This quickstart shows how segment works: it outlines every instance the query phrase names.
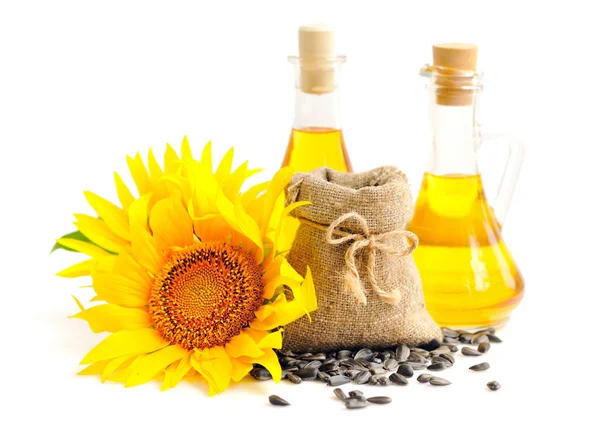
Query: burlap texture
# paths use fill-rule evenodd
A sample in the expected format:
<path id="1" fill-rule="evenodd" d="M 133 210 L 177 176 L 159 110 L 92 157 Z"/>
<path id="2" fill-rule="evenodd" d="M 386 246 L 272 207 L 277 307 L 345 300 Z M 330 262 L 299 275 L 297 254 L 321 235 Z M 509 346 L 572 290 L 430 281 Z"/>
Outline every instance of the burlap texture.
<path id="1" fill-rule="evenodd" d="M 442 339 L 441 331 L 426 310 L 419 273 L 411 255 L 402 256 L 384 252 L 377 252 L 373 270 L 379 287 L 387 291 L 399 290 L 400 301 L 396 306 L 386 302 L 374 292 L 365 272 L 369 250 L 365 248 L 356 252 L 358 269 L 366 295 L 366 304 L 361 303 L 349 292 L 344 289 L 345 255 L 351 242 L 334 246 L 326 241 L 326 228 L 346 213 L 356 212 L 365 219 L 371 234 L 380 234 L 405 228 L 412 215 L 412 202 L 409 185 L 404 174 L 394 167 L 386 166 L 362 173 L 343 173 L 327 168 L 320 168 L 312 172 L 295 174 L 286 190 L 286 204 L 298 201 L 311 201 L 312 204 L 297 208 L 291 214 L 301 221 L 295 240 L 287 258 L 291 265 L 301 274 L 305 275 L 307 266 L 311 269 L 316 289 L 319 309 L 311 314 L 312 324 L 305 316 L 285 328 L 283 348 L 294 351 L 325 351 L 334 349 L 367 347 L 376 348 L 390 347 L 402 343 L 416 346 Z M 355 219 L 347 219 L 337 229 L 350 234 L 362 233 L 361 224 Z M 386 243 L 395 250 L 404 251 L 409 245 L 407 238 L 395 235 L 387 238 Z"/>

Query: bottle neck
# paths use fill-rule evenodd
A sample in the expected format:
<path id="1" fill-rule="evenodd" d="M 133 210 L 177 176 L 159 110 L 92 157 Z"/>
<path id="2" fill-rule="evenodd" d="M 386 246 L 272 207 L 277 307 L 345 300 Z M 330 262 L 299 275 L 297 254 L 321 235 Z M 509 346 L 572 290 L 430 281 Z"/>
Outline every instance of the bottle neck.
<path id="1" fill-rule="evenodd" d="M 431 138 L 429 156 L 426 171 L 434 175 L 473 175 L 479 173 L 477 160 L 477 155 L 480 143 L 479 125 L 477 121 L 477 96 L 474 96 L 472 104 L 457 106 L 437 104 L 435 95 L 432 95 L 430 115 L 431 119 Z"/>
<path id="2" fill-rule="evenodd" d="M 339 87 L 328 93 L 318 94 L 303 92 L 300 88 L 296 88 L 295 95 L 295 107 L 293 125 L 294 130 L 303 130 L 316 128 L 321 129 L 341 130 L 340 103 L 340 94 Z"/>

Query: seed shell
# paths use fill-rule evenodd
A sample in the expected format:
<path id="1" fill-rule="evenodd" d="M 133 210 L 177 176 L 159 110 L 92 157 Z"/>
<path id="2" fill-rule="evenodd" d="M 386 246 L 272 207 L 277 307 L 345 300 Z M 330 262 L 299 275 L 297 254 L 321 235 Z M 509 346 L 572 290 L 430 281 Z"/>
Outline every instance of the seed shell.
<path id="1" fill-rule="evenodd" d="M 479 356 L 483 354 L 477 350 L 466 346 L 461 349 L 461 353 L 466 356 Z"/>
<path id="2" fill-rule="evenodd" d="M 444 386 L 449 385 L 452 383 L 451 382 L 443 378 L 432 376 L 429 380 L 430 385 L 437 386 Z"/>
<path id="3" fill-rule="evenodd" d="M 490 343 L 486 342 L 482 343 L 480 343 L 477 348 L 478 351 L 483 354 L 483 353 L 487 353 L 491 347 Z"/>
<path id="4" fill-rule="evenodd" d="M 338 399 L 344 401 L 348 399 L 348 395 L 341 389 L 339 388 L 335 388 L 334 391 L 334 393 Z"/>
<path id="5" fill-rule="evenodd" d="M 489 363 L 485 362 L 470 366 L 469 369 L 469 370 L 476 371 L 484 371 L 489 369 L 490 367 Z"/>
<path id="6" fill-rule="evenodd" d="M 395 351 L 396 356 L 396 360 L 401 363 L 406 361 L 410 354 L 410 350 L 409 347 L 404 344 L 396 348 L 396 353 Z"/>
<path id="7" fill-rule="evenodd" d="M 372 397 L 369 397 L 367 400 L 368 402 L 376 404 L 386 404 L 391 403 L 392 399 L 391 397 L 385 396 L 376 396 Z"/>
<path id="8" fill-rule="evenodd" d="M 491 381 L 486 384 L 488 388 L 492 391 L 496 391 L 500 389 L 501 387 L 500 383 L 496 381 Z"/>
<path id="9" fill-rule="evenodd" d="M 288 373 L 286 378 L 291 382 L 294 384 L 299 384 L 302 382 L 302 378 L 294 374 L 290 373 Z"/>
<path id="10" fill-rule="evenodd" d="M 351 398 L 347 400 L 346 399 L 345 405 L 347 409 L 358 409 L 367 407 L 370 404 L 366 401 L 364 401 L 357 399 Z"/>
<path id="11" fill-rule="evenodd" d="M 397 373 L 393 373 L 389 376 L 389 380 L 393 383 L 397 385 L 401 385 L 404 386 L 409 384 L 408 380 L 404 376 Z"/>
<path id="12" fill-rule="evenodd" d="M 288 406 L 291 404 L 284 399 L 276 395 L 272 395 L 270 396 L 269 397 L 269 401 L 272 405 L 279 406 Z"/>
<path id="13" fill-rule="evenodd" d="M 428 383 L 433 376 L 434 375 L 428 374 L 422 374 L 417 377 L 417 381 L 420 383 Z"/>
<path id="14" fill-rule="evenodd" d="M 331 386 L 339 386 L 351 382 L 351 378 L 341 375 L 337 375 L 329 378 L 328 383 Z"/>
<path id="15" fill-rule="evenodd" d="M 414 371 L 412 366 L 411 365 L 407 363 L 403 363 L 402 365 L 401 363 L 397 370 L 397 373 L 404 376 L 408 378 L 412 377 L 414 375 Z"/>
<path id="16" fill-rule="evenodd" d="M 446 369 L 447 368 L 445 363 L 440 362 L 436 362 L 428 366 L 427 369 L 431 371 L 442 371 Z"/>

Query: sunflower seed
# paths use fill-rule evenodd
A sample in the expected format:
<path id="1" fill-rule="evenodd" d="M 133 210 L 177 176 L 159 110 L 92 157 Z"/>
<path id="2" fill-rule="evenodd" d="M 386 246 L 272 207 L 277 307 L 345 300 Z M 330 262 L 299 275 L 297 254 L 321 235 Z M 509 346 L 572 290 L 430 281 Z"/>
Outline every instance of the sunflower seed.
<path id="1" fill-rule="evenodd" d="M 482 343 L 489 342 L 489 340 L 488 335 L 479 333 L 473 336 L 473 338 L 471 341 L 472 344 L 478 344 Z"/>
<path id="2" fill-rule="evenodd" d="M 370 362 L 363 358 L 359 358 L 354 360 L 357 363 L 361 366 L 367 368 L 369 368 Z"/>
<path id="3" fill-rule="evenodd" d="M 297 358 L 300 359 L 306 359 L 313 356 L 313 354 L 311 353 L 305 353 L 298 355 Z"/>
<path id="4" fill-rule="evenodd" d="M 389 357 L 391 358 L 386 359 L 383 365 L 384 368 L 389 371 L 393 371 L 397 369 L 399 365 L 398 361 L 396 359 Z"/>
<path id="5" fill-rule="evenodd" d="M 371 374 L 376 375 L 384 374 L 388 372 L 383 368 L 372 368 L 374 369 L 370 369 Z"/>
<path id="6" fill-rule="evenodd" d="M 357 360 L 362 359 L 367 361 L 368 362 L 372 361 L 374 356 L 374 352 L 370 349 L 366 348 L 364 348 L 360 350 L 355 354 L 354 359 Z"/>
<path id="7" fill-rule="evenodd" d="M 477 350 L 466 346 L 461 349 L 461 353 L 466 356 L 479 356 L 483 354 Z"/>
<path id="8" fill-rule="evenodd" d="M 392 353 L 393 352 L 385 350 L 387 351 L 384 351 L 380 354 L 380 358 L 384 360 L 384 361 L 392 357 Z"/>
<path id="9" fill-rule="evenodd" d="M 460 340 L 458 338 L 450 337 L 444 337 L 444 344 L 455 344 L 460 343 Z"/>
<path id="10" fill-rule="evenodd" d="M 313 368 L 309 368 L 305 369 L 302 369 L 296 372 L 295 374 L 304 380 L 315 380 L 318 374 L 319 373 L 317 369 Z"/>
<path id="11" fill-rule="evenodd" d="M 352 352 L 349 350 L 341 350 L 337 352 L 336 358 L 339 360 L 347 359 L 352 357 Z"/>
<path id="12" fill-rule="evenodd" d="M 498 337 L 496 335 L 490 334 L 488 337 L 489 341 L 493 343 L 502 343 L 502 340 Z"/>
<path id="13" fill-rule="evenodd" d="M 469 370 L 476 371 L 484 371 L 490 368 L 490 367 L 489 363 L 485 362 L 479 364 L 477 364 L 470 367 Z"/>
<path id="14" fill-rule="evenodd" d="M 403 376 L 397 373 L 393 373 L 389 376 L 389 380 L 393 383 L 397 385 L 401 385 L 403 386 L 408 385 L 408 380 Z"/>
<path id="15" fill-rule="evenodd" d="M 348 394 L 350 398 L 352 398 L 362 400 L 366 400 L 366 397 L 362 391 L 358 390 L 353 390 L 348 393 Z"/>
<path id="16" fill-rule="evenodd" d="M 486 384 L 489 389 L 493 391 L 496 391 L 500 389 L 501 387 L 500 383 L 496 381 L 491 381 Z"/>
<path id="17" fill-rule="evenodd" d="M 452 344 L 448 344 L 447 346 L 449 347 L 450 351 L 450 352 L 454 353 L 458 352 L 459 348 L 457 346 Z"/>
<path id="18" fill-rule="evenodd" d="M 441 330 L 444 336 L 447 337 L 455 338 L 459 337 L 460 334 L 456 331 L 449 328 L 443 327 L 442 326 Z"/>
<path id="19" fill-rule="evenodd" d="M 461 335 L 459 339 L 461 343 L 466 344 L 470 344 L 473 338 L 473 334 L 467 333 L 468 334 Z"/>
<path id="20" fill-rule="evenodd" d="M 383 368 L 383 364 L 375 362 L 370 362 L 367 367 L 370 369 Z"/>
<path id="21" fill-rule="evenodd" d="M 287 367 L 285 370 L 290 373 L 293 373 L 298 371 L 299 370 L 297 366 L 293 366 L 291 367 Z"/>
<path id="22" fill-rule="evenodd" d="M 410 350 L 409 347 L 403 344 L 403 345 L 397 347 L 395 352 L 396 358 L 397 361 L 401 363 L 406 361 L 410 354 Z"/>
<path id="23" fill-rule="evenodd" d="M 372 376 L 370 372 L 366 371 L 364 372 L 359 372 L 355 377 L 354 375 L 353 379 L 356 384 L 364 384 L 370 381 L 370 380 Z"/>
<path id="24" fill-rule="evenodd" d="M 417 381 L 420 383 L 428 383 L 433 376 L 434 375 L 426 374 L 422 374 L 417 377 Z"/>
<path id="25" fill-rule="evenodd" d="M 256 367 L 251 370 L 250 375 L 257 380 L 262 381 L 264 381 L 272 379 L 272 377 L 269 371 L 261 367 Z"/>
<path id="26" fill-rule="evenodd" d="M 302 359 L 309 361 L 323 361 L 327 359 L 327 356 L 323 353 L 318 353 Z"/>
<path id="27" fill-rule="evenodd" d="M 302 382 L 302 378 L 294 374 L 290 373 L 288 373 L 286 377 L 288 380 L 294 384 L 299 384 Z"/>
<path id="28" fill-rule="evenodd" d="M 301 360 L 297 360 L 296 365 L 300 370 L 304 369 L 310 363 L 307 361 Z"/>
<path id="29" fill-rule="evenodd" d="M 392 385 L 392 384 L 391 380 L 387 377 L 383 376 L 379 378 L 378 379 L 378 384 L 383 386 L 387 386 Z"/>
<path id="30" fill-rule="evenodd" d="M 284 399 L 276 395 L 272 395 L 270 396 L 269 397 L 269 401 L 272 405 L 279 406 L 288 406 L 291 404 Z"/>
<path id="31" fill-rule="evenodd" d="M 371 385 L 378 385 L 378 381 L 375 377 L 371 377 L 369 380 L 368 384 Z"/>
<path id="32" fill-rule="evenodd" d="M 442 354 L 450 352 L 450 348 L 448 346 L 444 345 L 430 352 L 430 355 L 433 356 L 438 356 Z"/>
<path id="33" fill-rule="evenodd" d="M 303 368 L 306 369 L 318 369 L 322 366 L 322 362 L 318 360 L 312 360 Z"/>
<path id="34" fill-rule="evenodd" d="M 442 345 L 442 342 L 436 338 L 425 344 L 421 346 L 423 349 L 428 350 L 432 350 L 436 349 Z"/>
<path id="35" fill-rule="evenodd" d="M 283 350 L 278 352 L 280 353 L 280 354 L 286 357 L 294 357 L 297 355 L 293 352 L 288 350 Z"/>
<path id="36" fill-rule="evenodd" d="M 427 358 L 415 353 L 411 353 L 406 362 L 412 362 L 421 363 L 425 363 L 426 359 Z"/>
<path id="37" fill-rule="evenodd" d="M 331 351 L 326 354 L 328 359 L 335 359 L 337 352 L 335 351 Z"/>
<path id="38" fill-rule="evenodd" d="M 452 366 L 452 363 L 448 360 L 439 356 L 437 356 L 433 358 L 432 357 L 431 362 L 432 364 L 439 363 L 443 364 L 445 367 L 449 367 Z"/>
<path id="39" fill-rule="evenodd" d="M 447 368 L 445 363 L 437 362 L 433 364 L 432 364 L 427 367 L 428 370 L 433 371 L 442 371 L 446 369 Z"/>
<path id="40" fill-rule="evenodd" d="M 339 363 L 336 361 L 333 362 L 325 364 L 323 364 L 319 367 L 320 371 L 325 372 L 333 371 L 339 369 Z"/>
<path id="41" fill-rule="evenodd" d="M 322 372 L 318 372 L 317 374 L 317 378 L 321 381 L 327 383 L 331 376 L 329 374 Z"/>
<path id="42" fill-rule="evenodd" d="M 406 363 L 402 363 L 404 364 L 400 364 L 397 370 L 397 373 L 404 376 L 408 378 L 412 377 L 414 373 L 413 367 L 410 364 Z"/>
<path id="43" fill-rule="evenodd" d="M 429 380 L 430 385 L 437 386 L 444 386 L 449 385 L 452 383 L 451 382 L 443 378 L 432 376 Z"/>
<path id="44" fill-rule="evenodd" d="M 392 400 L 391 397 L 383 396 L 376 396 L 372 397 L 369 397 L 367 400 L 368 402 L 376 404 L 386 404 L 391 403 Z"/>
<path id="45" fill-rule="evenodd" d="M 282 359 L 281 357 L 280 363 L 283 364 L 287 365 L 296 361 L 295 358 L 289 357 L 283 357 Z"/>
<path id="46" fill-rule="evenodd" d="M 347 409 L 355 409 L 364 408 L 368 406 L 369 404 L 368 402 L 359 400 L 357 399 L 350 399 L 346 400 L 345 405 Z"/>
<path id="47" fill-rule="evenodd" d="M 340 364 L 339 363 L 335 357 L 328 357 L 327 359 L 323 361 L 323 365 L 328 364 L 336 363 Z"/>
<path id="48" fill-rule="evenodd" d="M 415 371 L 421 370 L 425 370 L 427 368 L 427 364 L 426 363 L 408 362 L 404 364 L 406 364 L 410 365 Z"/>
<path id="49" fill-rule="evenodd" d="M 328 383 L 328 385 L 333 386 L 338 386 L 351 382 L 351 380 L 349 377 L 341 375 L 337 375 L 329 378 Z"/>
<path id="50" fill-rule="evenodd" d="M 375 357 L 374 357 L 372 361 L 376 363 L 382 364 L 381 363 L 383 362 L 381 358 Z"/>
<path id="51" fill-rule="evenodd" d="M 455 363 L 455 359 L 451 353 L 444 353 L 446 354 L 441 354 L 440 357 L 441 358 L 445 359 L 447 361 L 452 365 Z"/>
<path id="52" fill-rule="evenodd" d="M 340 388 L 336 388 L 334 389 L 334 393 L 340 400 L 344 401 L 348 399 L 348 395 L 341 389 Z"/>
<path id="53" fill-rule="evenodd" d="M 484 343 L 480 343 L 477 348 L 478 351 L 483 354 L 488 352 L 491 347 L 490 343 L 482 342 Z"/>

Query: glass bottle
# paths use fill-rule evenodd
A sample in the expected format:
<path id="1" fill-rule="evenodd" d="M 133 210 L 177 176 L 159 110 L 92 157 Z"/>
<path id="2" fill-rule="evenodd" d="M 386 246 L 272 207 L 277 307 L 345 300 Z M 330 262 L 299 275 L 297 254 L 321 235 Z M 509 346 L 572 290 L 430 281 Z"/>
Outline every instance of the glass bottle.
<path id="1" fill-rule="evenodd" d="M 430 101 L 431 136 L 429 156 L 410 228 L 419 238 L 419 247 L 413 254 L 421 275 L 427 308 L 439 325 L 457 327 L 477 327 L 503 324 L 523 297 L 524 282 L 521 274 L 502 238 L 501 229 L 517 180 L 523 157 L 523 149 L 518 141 L 509 140 L 509 156 L 494 207 L 489 204 L 483 187 L 477 159 L 481 138 L 477 115 L 478 102 L 481 91 L 482 74 L 476 71 L 477 46 L 467 44 L 441 44 L 433 47 L 434 66 L 426 65 L 420 73 L 427 78 Z"/>
<path id="2" fill-rule="evenodd" d="M 300 26 L 299 33 L 299 56 L 290 56 L 289 60 L 295 71 L 295 111 L 291 134 L 282 166 L 291 165 L 297 172 L 304 172 L 325 166 L 341 171 L 352 171 L 341 129 L 340 106 L 340 92 L 339 83 L 341 66 L 346 60 L 345 56 L 337 55 L 335 51 L 335 33 L 331 28 L 321 25 Z"/>

